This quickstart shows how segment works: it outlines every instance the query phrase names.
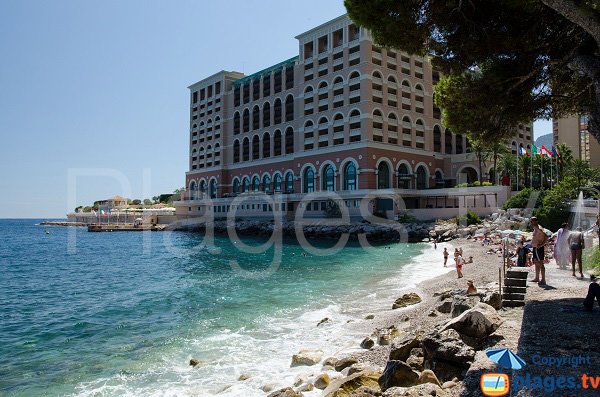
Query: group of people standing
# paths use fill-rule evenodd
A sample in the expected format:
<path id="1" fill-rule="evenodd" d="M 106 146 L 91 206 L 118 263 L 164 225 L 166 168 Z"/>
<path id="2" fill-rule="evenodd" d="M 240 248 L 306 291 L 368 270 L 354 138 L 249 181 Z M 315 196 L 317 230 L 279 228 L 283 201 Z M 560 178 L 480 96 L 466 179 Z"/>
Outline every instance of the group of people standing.
<path id="1" fill-rule="evenodd" d="M 455 248 L 454 255 L 454 260 L 457 272 L 457 278 L 463 278 L 462 270 L 464 263 L 473 263 L 473 257 L 469 257 L 469 261 L 465 262 L 463 255 L 463 251 L 462 247 L 460 248 Z M 444 260 L 444 267 L 447 267 L 448 257 L 449 259 L 449 253 L 447 249 L 448 248 L 444 248 L 443 254 Z"/>
<path id="2" fill-rule="evenodd" d="M 574 231 L 570 229 L 567 223 L 563 223 L 557 233 L 557 236 L 554 253 L 554 257 L 560 268 L 565 269 L 567 268 L 570 260 L 572 267 L 572 275 L 576 277 L 576 263 L 578 266 L 579 276 L 583 278 L 584 276 L 582 270 L 582 253 L 585 248 L 585 238 L 581 227 L 577 227 Z"/>

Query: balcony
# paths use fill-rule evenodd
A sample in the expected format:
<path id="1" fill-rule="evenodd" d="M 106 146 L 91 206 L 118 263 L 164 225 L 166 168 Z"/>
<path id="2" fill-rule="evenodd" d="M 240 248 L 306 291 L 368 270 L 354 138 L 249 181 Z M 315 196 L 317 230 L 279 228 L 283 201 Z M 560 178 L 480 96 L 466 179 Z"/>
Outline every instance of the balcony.
<path id="1" fill-rule="evenodd" d="M 328 92 L 328 87 L 322 87 L 318 89 L 318 94 L 321 95 L 319 94 L 324 94 Z"/>
<path id="2" fill-rule="evenodd" d="M 402 101 L 402 103 L 407 105 L 411 105 L 411 100 L 408 98 L 404 98 L 403 96 Z"/>
<path id="3" fill-rule="evenodd" d="M 372 57 L 375 59 L 382 60 L 382 56 L 381 53 L 375 52 L 373 50 L 372 55 Z"/>
<path id="4" fill-rule="evenodd" d="M 398 137 L 398 133 L 394 131 L 388 131 L 388 138 L 393 138 L 397 139 Z"/>
<path id="5" fill-rule="evenodd" d="M 321 99 L 323 100 L 319 100 L 318 105 L 319 107 L 323 106 L 328 105 L 328 99 Z"/>
<path id="6" fill-rule="evenodd" d="M 412 134 L 404 133 L 402 133 L 403 140 L 406 141 L 412 141 Z"/>
<path id="7" fill-rule="evenodd" d="M 403 121 L 402 124 L 403 128 L 411 129 L 412 127 L 411 123 L 407 121 Z"/>
<path id="8" fill-rule="evenodd" d="M 351 47 L 359 43 L 359 37 L 357 34 L 354 38 L 350 38 L 349 43 L 348 41 L 348 46 Z"/>
<path id="9" fill-rule="evenodd" d="M 383 123 L 383 117 L 378 115 L 374 115 L 376 116 L 373 116 L 373 120 L 376 122 Z"/>
<path id="10" fill-rule="evenodd" d="M 314 108 L 314 104 L 312 103 L 308 103 L 310 104 L 305 104 L 304 106 L 304 110 L 309 110 Z"/>
<path id="11" fill-rule="evenodd" d="M 305 77 L 309 75 L 313 74 L 313 70 L 312 68 L 308 70 L 306 70 L 304 71 L 304 75 Z"/>
<path id="12" fill-rule="evenodd" d="M 333 65 L 336 66 L 342 64 L 343 64 L 344 59 L 342 58 L 344 57 L 336 59 L 333 61 Z"/>
<path id="13" fill-rule="evenodd" d="M 328 69 L 328 65 L 326 62 L 325 64 L 319 65 L 318 69 L 319 73 L 321 71 L 327 70 Z"/>
<path id="14" fill-rule="evenodd" d="M 359 51 L 349 54 L 349 60 L 353 60 L 361 58 L 360 57 L 360 51 Z"/>
<path id="15" fill-rule="evenodd" d="M 424 143 L 424 137 L 417 136 L 415 139 L 416 142 L 419 143 Z"/>
<path id="16" fill-rule="evenodd" d="M 418 131 L 424 131 L 425 129 L 426 128 L 422 125 L 417 124 L 415 128 Z"/>
<path id="17" fill-rule="evenodd" d="M 353 128 L 351 129 L 350 130 L 350 136 L 357 136 L 361 135 L 361 129 L 359 128 Z"/>
<path id="18" fill-rule="evenodd" d="M 312 63 L 313 62 L 313 58 L 312 55 L 310 56 L 304 60 L 304 64 Z"/>
<path id="19" fill-rule="evenodd" d="M 397 96 L 394 94 L 388 94 L 388 100 L 397 101 Z"/>
<path id="20" fill-rule="evenodd" d="M 410 69 L 410 63 L 405 61 L 401 61 L 400 65 L 401 65 L 402 68 Z"/>
<path id="21" fill-rule="evenodd" d="M 355 77 L 351 79 L 348 82 L 349 85 L 354 85 L 360 83 L 360 77 Z"/>
<path id="22" fill-rule="evenodd" d="M 333 102 L 336 102 L 343 101 L 344 97 L 344 95 L 337 95 L 333 97 Z"/>
<path id="23" fill-rule="evenodd" d="M 382 85 L 383 83 L 381 78 L 377 77 L 373 77 L 372 80 L 373 83 L 375 84 Z"/>
<path id="24" fill-rule="evenodd" d="M 380 128 L 373 128 L 373 133 L 374 135 L 383 136 L 383 130 Z"/>
<path id="25" fill-rule="evenodd" d="M 313 144 L 314 142 L 314 138 L 310 137 L 312 138 L 305 138 L 304 140 L 304 144 Z"/>
<path id="26" fill-rule="evenodd" d="M 338 119 L 333 122 L 333 126 L 336 127 L 334 126 L 339 126 L 344 124 L 344 120 L 342 119 Z"/>
<path id="27" fill-rule="evenodd" d="M 344 137 L 344 133 L 345 132 L 342 131 L 334 133 L 333 138 L 334 140 L 339 139 L 343 139 Z"/>
<path id="28" fill-rule="evenodd" d="M 423 69 L 424 68 L 420 67 L 415 66 L 415 72 L 418 73 L 423 74 Z"/>

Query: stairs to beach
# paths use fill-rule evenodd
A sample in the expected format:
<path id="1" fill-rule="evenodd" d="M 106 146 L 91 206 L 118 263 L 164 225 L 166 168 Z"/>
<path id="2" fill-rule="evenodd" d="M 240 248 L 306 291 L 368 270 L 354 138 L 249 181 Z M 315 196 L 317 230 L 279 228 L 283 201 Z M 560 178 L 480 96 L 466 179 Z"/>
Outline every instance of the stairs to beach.
<path id="1" fill-rule="evenodd" d="M 507 271 L 504 281 L 503 296 L 503 307 L 520 307 L 525 305 L 525 299 L 528 273 L 527 268 L 522 268 L 514 267 Z"/>

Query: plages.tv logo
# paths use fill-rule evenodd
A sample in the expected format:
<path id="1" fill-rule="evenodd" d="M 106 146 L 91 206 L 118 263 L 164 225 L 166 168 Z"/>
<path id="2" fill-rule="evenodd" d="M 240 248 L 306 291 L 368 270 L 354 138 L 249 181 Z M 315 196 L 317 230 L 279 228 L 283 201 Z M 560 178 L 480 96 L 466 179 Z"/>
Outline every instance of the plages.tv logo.
<path id="1" fill-rule="evenodd" d="M 510 392 L 510 382 L 508 374 L 496 373 L 485 373 L 481 375 L 480 383 L 480 387 L 483 394 L 490 397 L 503 396 Z M 503 348 L 499 349 L 488 349 L 486 352 L 487 357 L 492 361 L 505 369 L 521 369 L 526 365 L 524 361 L 509 349 Z"/>
<path id="2" fill-rule="evenodd" d="M 510 384 L 508 375 L 504 374 L 496 373 L 486 373 L 481 375 L 480 385 L 482 393 L 486 396 L 503 396 L 509 393 L 510 389 Z"/>

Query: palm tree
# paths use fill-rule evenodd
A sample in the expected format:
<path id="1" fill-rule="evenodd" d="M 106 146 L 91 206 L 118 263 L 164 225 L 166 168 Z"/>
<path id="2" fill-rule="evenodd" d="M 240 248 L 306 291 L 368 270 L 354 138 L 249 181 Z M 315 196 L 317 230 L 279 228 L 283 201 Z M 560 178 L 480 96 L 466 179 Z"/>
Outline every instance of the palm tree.
<path id="1" fill-rule="evenodd" d="M 570 166 L 574 159 L 572 151 L 570 147 L 563 143 L 558 143 L 556 147 L 560 155 L 558 163 L 559 173 L 559 177 L 564 177 L 564 166 Z"/>
<path id="2" fill-rule="evenodd" d="M 523 174 L 524 185 L 530 187 L 532 187 L 531 178 L 529 177 L 532 164 L 532 157 L 528 155 L 524 155 L 526 156 L 519 156 L 519 168 L 522 170 Z"/>
<path id="3" fill-rule="evenodd" d="M 507 155 L 503 157 L 502 157 L 499 164 L 498 165 L 498 171 L 502 173 L 503 175 L 508 176 L 512 178 L 516 173 L 516 167 L 517 163 L 514 155 Z"/>
<path id="4" fill-rule="evenodd" d="M 568 170 L 570 175 L 575 177 L 577 181 L 577 190 L 580 190 L 582 185 L 588 181 L 592 177 L 593 173 L 593 169 L 591 167 L 589 162 L 582 160 L 578 159 L 574 160 Z"/>
<path id="5" fill-rule="evenodd" d="M 503 141 L 494 141 L 489 147 L 490 152 L 493 159 L 494 181 L 496 185 L 499 183 L 499 176 L 497 170 L 498 160 L 503 158 L 511 152 L 507 146 L 507 142 Z M 507 157 L 512 157 L 511 155 Z"/>
<path id="6" fill-rule="evenodd" d="M 491 154 L 488 145 L 479 139 L 470 139 L 471 152 L 475 155 L 478 162 L 479 172 L 479 180 L 481 186 L 483 183 L 483 163 L 488 160 Z"/>

